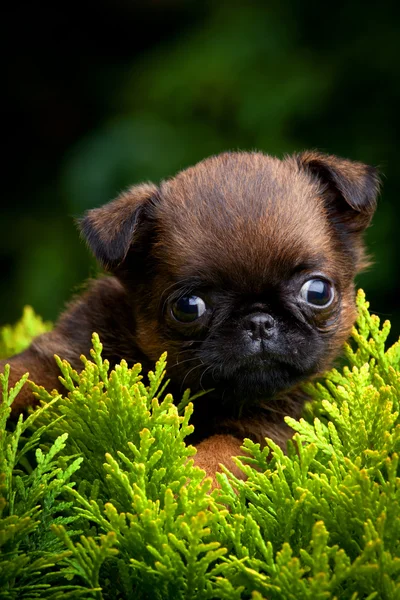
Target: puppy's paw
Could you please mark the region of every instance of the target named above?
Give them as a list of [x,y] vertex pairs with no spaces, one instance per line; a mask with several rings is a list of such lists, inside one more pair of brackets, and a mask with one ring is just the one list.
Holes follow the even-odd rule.
[[202,441],[196,447],[197,453],[194,457],[194,464],[204,470],[207,476],[212,478],[214,488],[219,486],[215,476],[217,472],[221,472],[220,464],[222,464],[227,468],[239,479],[245,479],[246,477],[242,471],[233,462],[232,457],[242,455],[243,451],[240,448],[243,443],[243,441],[231,435],[220,435],[214,435]]

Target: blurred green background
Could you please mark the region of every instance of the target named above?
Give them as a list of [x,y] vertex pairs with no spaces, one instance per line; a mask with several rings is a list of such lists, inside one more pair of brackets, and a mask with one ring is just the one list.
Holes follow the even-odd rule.
[[211,154],[230,149],[259,149],[277,156],[311,147],[379,166],[385,178],[378,213],[366,237],[376,264],[358,280],[365,289],[375,312],[392,320],[395,335],[400,332],[400,312],[397,305],[399,246],[397,193],[400,187],[400,152],[397,136],[399,105],[399,12],[397,3],[289,1],[201,2],[109,0],[100,2],[38,3],[9,5],[5,19],[6,63],[3,76],[7,106],[3,116],[7,162],[4,192],[0,210],[0,323],[11,322],[19,317],[24,304],[29,303],[45,318],[54,320],[70,297],[96,268],[74,226],[74,217],[115,197],[124,187],[145,180],[159,180]]

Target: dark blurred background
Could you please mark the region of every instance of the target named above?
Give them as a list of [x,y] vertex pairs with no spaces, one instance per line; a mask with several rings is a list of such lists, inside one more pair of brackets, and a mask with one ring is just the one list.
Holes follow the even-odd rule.
[[366,237],[376,265],[358,279],[366,291],[374,311],[392,319],[394,334],[400,333],[400,313],[397,303],[400,233],[398,228],[400,177],[400,146],[397,139],[399,100],[399,3],[384,0],[379,3],[347,2],[323,3],[311,0],[221,2],[102,0],[87,2],[9,4],[3,19],[4,52],[3,91],[7,101],[3,114],[5,170],[3,183],[4,193],[0,209],[0,323],[12,322],[20,316],[23,304],[29,303],[45,318],[54,320],[69,298],[96,268],[74,226],[73,217],[116,196],[124,187],[144,180],[159,180],[211,154],[230,149],[259,149],[278,156],[311,147],[379,166],[385,178],[378,214]]

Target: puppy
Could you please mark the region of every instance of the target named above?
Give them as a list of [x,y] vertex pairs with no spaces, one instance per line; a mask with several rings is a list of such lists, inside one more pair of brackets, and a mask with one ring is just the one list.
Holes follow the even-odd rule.
[[[31,379],[49,389],[61,389],[54,353],[68,360],[76,370],[81,368],[80,355],[89,353],[92,332],[97,331],[104,346],[104,356],[114,365],[124,358],[130,363],[141,362],[145,370],[151,368],[162,352],[168,351],[170,389],[177,401],[188,386],[194,392],[213,389],[195,401],[193,440],[198,446],[197,463],[213,476],[220,462],[232,467],[230,457],[239,454],[244,436],[262,443],[267,435],[283,447],[290,434],[283,420],[284,415],[299,416],[305,399],[298,384],[332,366],[355,321],[354,277],[367,263],[362,237],[375,209],[379,181],[375,169],[363,164],[314,152],[306,152],[279,160],[261,153],[234,152],[211,157],[159,185],[145,184],[135,186],[101,208],[89,210],[80,222],[81,233],[107,275],[89,283],[86,293],[71,303],[52,332],[38,337],[26,351],[10,360],[12,382],[28,370]],[[18,412],[35,401],[27,386],[21,393],[13,409]]]

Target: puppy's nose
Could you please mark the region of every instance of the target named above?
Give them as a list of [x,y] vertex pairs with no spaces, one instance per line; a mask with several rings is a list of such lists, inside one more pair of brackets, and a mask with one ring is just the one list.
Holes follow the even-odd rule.
[[250,336],[254,341],[260,341],[264,339],[270,338],[273,333],[275,326],[275,322],[272,316],[266,313],[253,313],[245,318],[244,322],[244,326],[246,330]]

